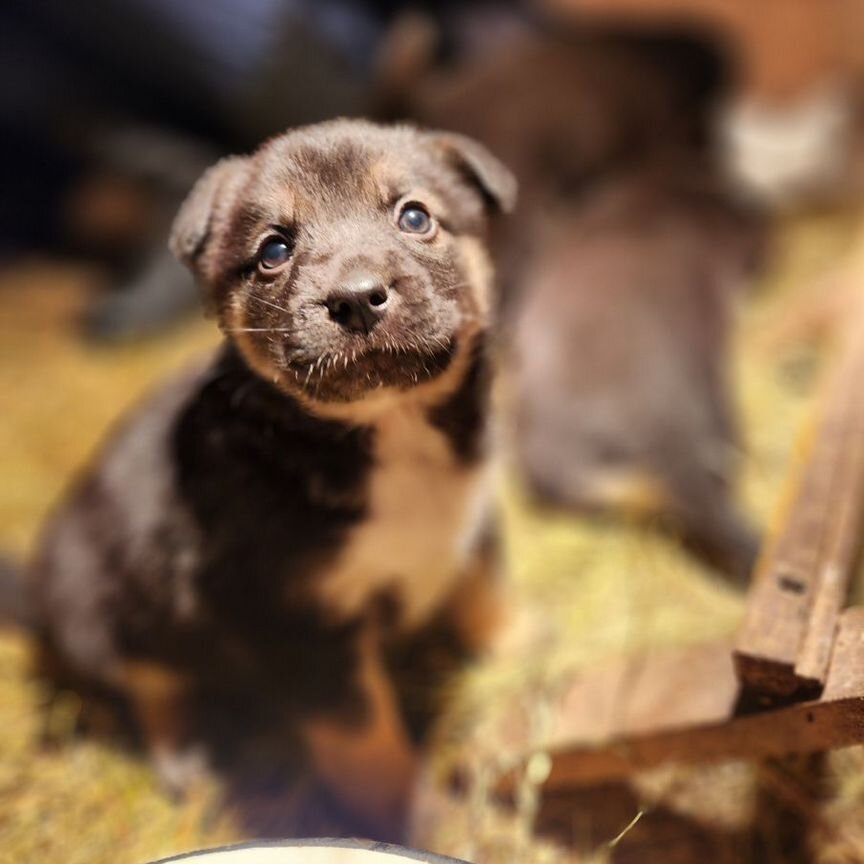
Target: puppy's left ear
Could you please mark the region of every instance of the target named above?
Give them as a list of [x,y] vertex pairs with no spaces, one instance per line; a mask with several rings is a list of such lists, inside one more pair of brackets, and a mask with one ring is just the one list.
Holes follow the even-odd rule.
[[511,171],[485,147],[469,137],[455,133],[430,133],[434,145],[443,150],[448,160],[478,188],[491,208],[499,212],[508,213],[515,207],[517,196],[517,182]]

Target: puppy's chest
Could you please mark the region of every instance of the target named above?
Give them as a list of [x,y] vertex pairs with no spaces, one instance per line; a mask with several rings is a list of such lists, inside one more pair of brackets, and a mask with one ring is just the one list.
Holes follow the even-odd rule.
[[411,629],[420,625],[433,614],[459,580],[474,549],[488,513],[490,490],[486,471],[481,463],[467,466],[459,462],[447,437],[419,411],[407,410],[380,421],[375,430],[374,465],[369,479],[366,518],[353,528],[334,563],[318,577],[317,591],[329,614],[343,619],[361,613],[384,592],[396,601],[401,629]]

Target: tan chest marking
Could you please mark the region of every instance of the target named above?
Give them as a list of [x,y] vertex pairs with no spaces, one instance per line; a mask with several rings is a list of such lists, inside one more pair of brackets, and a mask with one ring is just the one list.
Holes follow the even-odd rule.
[[456,462],[446,437],[429,423],[424,412],[418,405],[390,411],[376,422],[375,464],[370,481],[367,518],[355,528],[334,565],[320,579],[320,595],[329,612],[341,618],[360,613],[381,590],[394,590],[400,605],[402,627],[410,629],[421,624],[438,608],[464,572],[489,505],[491,485],[483,466],[467,468]]

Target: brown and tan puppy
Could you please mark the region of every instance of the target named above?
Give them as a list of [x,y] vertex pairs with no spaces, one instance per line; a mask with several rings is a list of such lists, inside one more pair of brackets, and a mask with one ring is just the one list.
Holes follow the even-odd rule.
[[630,172],[605,185],[580,207],[552,210],[537,231],[536,251],[525,274],[525,289],[513,317],[516,455],[529,485],[544,502],[559,506],[671,516],[686,543],[736,580],[747,581],[757,549],[756,535],[734,507],[730,493],[737,443],[727,375],[728,340],[734,304],[757,257],[760,234],[755,217],[699,175],[689,176],[678,165],[670,176],[667,170]]
[[62,679],[130,707],[164,780],[181,787],[202,763],[219,764],[232,741],[261,732],[299,742],[313,769],[355,819],[355,831],[397,836],[412,784],[416,749],[434,711],[433,693],[448,668],[441,651],[463,659],[484,644],[494,619],[495,593],[489,562],[489,494],[484,461],[489,371],[485,348],[492,277],[483,242],[491,214],[512,207],[516,187],[510,173],[486,150],[464,137],[339,120],[273,138],[251,156],[224,159],[203,176],[178,215],[171,245],[195,274],[227,340],[207,370],[171,383],[124,423],[54,517],[44,537],[34,575],[35,605],[47,664]]

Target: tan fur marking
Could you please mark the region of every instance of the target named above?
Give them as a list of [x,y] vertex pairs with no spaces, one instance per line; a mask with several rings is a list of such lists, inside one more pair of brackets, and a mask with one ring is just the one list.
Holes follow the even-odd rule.
[[139,722],[148,748],[152,754],[157,755],[161,752],[176,752],[188,742],[187,683],[182,676],[162,665],[146,662],[127,662],[122,669],[122,682]]
[[362,612],[380,591],[395,590],[400,606],[400,626],[406,630],[416,628],[436,612],[462,575],[476,536],[484,523],[492,490],[485,469],[459,467],[444,434],[430,425],[423,409],[410,407],[394,410],[376,421],[376,468],[372,476],[368,505],[368,517],[350,534],[337,560],[317,584],[320,602],[336,620],[344,620]]
[[432,216],[436,218],[445,217],[449,214],[443,200],[429,189],[410,186],[406,189],[406,181],[401,177],[395,161],[389,155],[385,154],[373,163],[370,169],[370,175],[378,194],[383,201],[390,201],[398,192],[398,200],[403,202],[417,201],[427,206]]
[[401,410],[407,407],[424,408],[439,404],[455,392],[464,379],[470,365],[477,336],[480,328],[472,321],[462,329],[458,336],[459,345],[455,355],[444,372],[432,379],[413,387],[408,391],[389,387],[385,387],[370,391],[362,399],[352,402],[324,402],[316,400],[303,393],[290,391],[308,410],[320,417],[361,425],[370,425],[395,410]]
[[165,791],[173,795],[184,795],[209,774],[208,763],[204,746],[194,740],[190,714],[188,682],[178,673],[162,665],[148,662],[127,662],[122,668],[123,684],[139,723],[154,768]]
[[382,662],[373,634],[369,631],[361,640],[359,682],[367,703],[370,717],[363,725],[356,725],[323,718],[307,722],[301,729],[317,774],[350,809],[377,829],[387,831],[402,825],[409,802],[416,773],[417,758],[401,719],[395,694]]
[[498,576],[498,557],[494,549],[484,548],[474,558],[448,602],[452,621],[469,649],[476,653],[484,651],[490,647],[500,627],[504,614],[504,604]]
[[477,305],[477,313],[483,320],[487,319],[492,307],[492,296],[493,276],[492,265],[488,254],[483,244],[479,239],[471,237],[463,237],[458,242],[459,247],[468,277],[467,281],[471,288]]
[[247,291],[236,291],[232,294],[227,310],[224,328],[232,340],[236,344],[247,363],[263,378],[281,386],[283,390],[293,394],[294,389],[275,368],[266,354],[259,350],[256,343],[244,329],[250,326],[247,317]]

